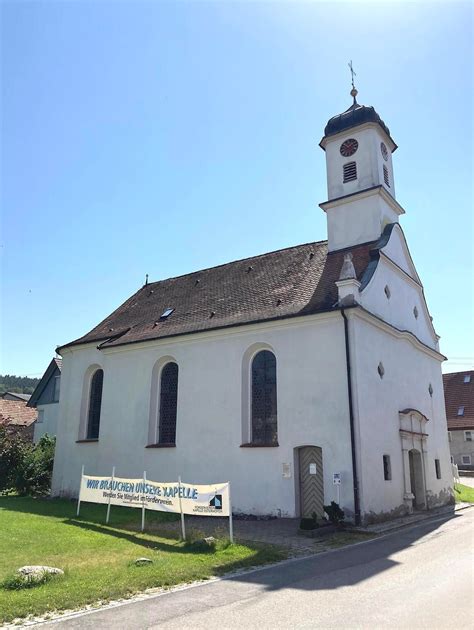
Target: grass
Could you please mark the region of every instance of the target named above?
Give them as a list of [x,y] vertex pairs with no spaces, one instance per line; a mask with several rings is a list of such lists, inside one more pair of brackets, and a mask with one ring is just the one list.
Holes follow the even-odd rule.
[[455,500],[458,504],[458,502],[463,502],[474,503],[474,488],[467,486],[463,484],[456,483],[454,484],[455,494]]
[[[80,518],[75,516],[76,504],[69,501],[9,497],[0,497],[0,580],[7,586],[17,568],[27,564],[44,564],[64,569],[65,576],[28,589],[16,590],[0,587],[0,623],[31,615],[44,615],[53,611],[78,608],[88,604],[120,598],[153,587],[166,587],[220,575],[231,570],[274,562],[286,558],[286,552],[278,547],[257,544],[231,545],[225,539],[218,539],[215,550],[196,545],[183,543],[169,536],[175,536],[163,528],[163,522],[176,519],[175,515],[157,512],[147,512],[147,523],[150,527],[150,532],[139,533],[140,511],[135,509],[112,507],[109,525],[104,524],[106,506],[83,503]],[[133,560],[144,556],[154,560],[153,564],[136,566]]]

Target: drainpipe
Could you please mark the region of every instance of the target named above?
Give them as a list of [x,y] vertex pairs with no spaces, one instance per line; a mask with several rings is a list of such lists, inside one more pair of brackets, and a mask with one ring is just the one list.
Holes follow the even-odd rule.
[[341,314],[344,320],[345,347],[346,355],[346,365],[349,407],[350,432],[351,438],[352,469],[353,477],[353,490],[354,500],[355,522],[356,525],[360,525],[361,520],[360,511],[360,502],[356,458],[355,434],[352,389],[350,352],[349,343],[349,332],[348,321],[344,308],[341,308]]

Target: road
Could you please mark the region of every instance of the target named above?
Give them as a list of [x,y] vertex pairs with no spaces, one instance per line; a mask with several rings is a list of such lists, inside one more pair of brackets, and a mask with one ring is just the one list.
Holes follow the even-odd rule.
[[473,627],[474,616],[473,577],[473,542],[474,508],[459,512],[455,517],[429,522],[342,550],[290,562],[244,575],[172,592],[152,598],[46,625],[51,628],[84,629],[186,629],[292,629],[296,628],[381,629],[385,628],[412,629],[424,628],[441,629]]

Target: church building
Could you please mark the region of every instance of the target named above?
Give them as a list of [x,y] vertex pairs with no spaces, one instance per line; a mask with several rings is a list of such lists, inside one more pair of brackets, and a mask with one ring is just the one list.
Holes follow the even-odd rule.
[[234,513],[293,517],[323,514],[323,506],[338,500],[348,519],[358,523],[373,522],[453,502],[453,490],[441,368],[444,358],[399,219],[406,212],[396,200],[393,155],[397,147],[388,128],[373,107],[358,104],[356,88],[352,88],[353,105],[327,122],[320,145],[326,156],[328,199],[319,205],[327,217],[327,240],[307,243],[145,285],[87,334],[57,349],[62,358],[61,390],[52,494],[77,497],[82,464],[87,474],[109,476],[114,465],[118,477],[137,478],[146,470],[148,479],[165,482],[178,479],[198,485],[230,481]]

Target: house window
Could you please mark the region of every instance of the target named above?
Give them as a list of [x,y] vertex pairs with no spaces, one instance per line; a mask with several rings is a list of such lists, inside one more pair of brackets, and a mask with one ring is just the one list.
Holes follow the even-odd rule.
[[471,375],[464,375],[464,381],[462,382],[466,383],[470,383],[471,381]]
[[464,431],[464,440],[469,442],[473,441],[472,438],[472,431]]
[[469,455],[462,455],[462,464],[465,465],[471,465],[471,456]]
[[465,407],[463,406],[459,406],[457,413],[458,416],[462,416],[464,415],[464,411]]
[[389,177],[388,168],[384,165],[383,164],[383,169],[384,181],[387,186],[390,187]]
[[173,362],[169,362],[163,368],[161,373],[160,392],[159,421],[159,444],[175,444],[176,440],[177,404],[178,382],[178,365]]
[[383,460],[384,480],[388,481],[392,479],[391,469],[391,465],[390,456],[388,455],[383,455]]
[[39,423],[43,423],[44,421],[44,410],[39,410],[38,412],[37,421],[35,422]]
[[60,375],[56,376],[55,375],[54,384],[53,402],[57,402],[59,401],[60,389],[60,379],[61,379]]
[[435,467],[436,477],[437,479],[441,479],[441,474],[440,461],[439,459],[435,459]]
[[256,354],[252,362],[251,379],[251,413],[252,443],[264,445],[277,445],[277,392],[276,359],[275,355],[271,352],[267,350],[262,350]]
[[357,169],[356,162],[354,161],[343,165],[343,183],[345,183],[356,180],[357,178]]
[[87,432],[86,439],[98,439],[99,434],[101,407],[103,384],[103,370],[98,368],[94,373],[91,379],[88,414]]

